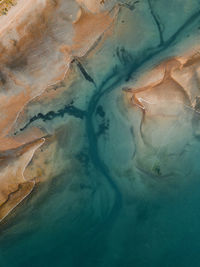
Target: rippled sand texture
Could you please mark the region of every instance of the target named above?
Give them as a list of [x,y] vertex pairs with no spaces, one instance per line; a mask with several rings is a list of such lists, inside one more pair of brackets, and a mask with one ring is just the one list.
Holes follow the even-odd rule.
[[[87,10],[87,6],[84,8],[73,1],[36,1],[36,3],[31,1],[19,1],[18,5],[13,8],[7,17],[2,17],[0,30],[1,38],[0,48],[1,54],[1,69],[0,73],[1,85],[1,99],[0,101],[2,118],[0,124],[1,131],[0,142],[0,148],[2,152],[2,162],[12,160],[11,165],[15,164],[15,160],[21,163],[23,167],[16,170],[12,176],[13,168],[6,167],[6,175],[2,175],[1,191],[3,196],[1,201],[1,205],[5,203],[8,199],[10,194],[14,194],[17,185],[18,187],[22,183],[18,181],[18,175],[22,176],[33,155],[27,159],[26,164],[22,163],[18,154],[34,153],[37,149],[31,147],[32,143],[44,142],[43,137],[48,136],[48,131],[39,127],[32,127],[26,131],[19,128],[25,110],[29,103],[37,99],[34,103],[38,102],[39,97],[43,98],[47,90],[57,86],[60,82],[64,80],[67,72],[70,72],[69,67],[74,62],[81,68],[78,58],[87,53],[90,48],[101,36],[106,31],[112,26],[115,11],[102,11],[95,15]],[[33,183],[38,176],[38,171],[35,172],[29,180]],[[48,103],[59,94],[51,93],[48,96]],[[4,218],[4,212],[0,217]],[[24,190],[22,190],[23,197],[24,199]]]
[[0,17],[0,108],[1,112],[0,129],[0,208],[1,231],[0,240],[0,263],[3,267],[44,266],[128,267],[153,266],[198,266],[199,260],[198,246],[200,239],[199,223],[200,126],[200,93],[199,89],[200,73],[200,40],[199,36],[200,22],[200,8],[197,0],[158,0],[123,1],[71,0],[19,0],[6,15]]

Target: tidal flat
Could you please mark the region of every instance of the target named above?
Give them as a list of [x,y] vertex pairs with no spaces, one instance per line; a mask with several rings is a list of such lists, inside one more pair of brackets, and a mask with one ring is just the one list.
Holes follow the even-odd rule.
[[103,1],[91,0],[26,0],[18,0],[7,12],[0,17],[0,109],[1,113],[0,128],[0,267],[38,267],[42,266],[77,267],[195,267],[200,265],[199,243],[200,239],[199,221],[200,217],[200,86],[200,8],[198,0],[147,0],[131,1],[107,0]]

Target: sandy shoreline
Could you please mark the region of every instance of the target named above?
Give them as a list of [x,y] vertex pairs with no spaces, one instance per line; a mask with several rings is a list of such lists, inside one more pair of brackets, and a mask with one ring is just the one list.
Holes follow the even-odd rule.
[[[41,95],[51,86],[58,84],[66,78],[67,72],[71,62],[74,57],[84,56],[93,45],[106,30],[111,28],[116,15],[114,11],[111,15],[107,10],[94,10],[87,2],[85,6],[81,1],[81,6],[74,1],[67,3],[64,1],[56,2],[46,0],[19,0],[17,4],[10,9],[7,15],[0,17],[0,85],[2,90],[0,90],[0,109],[2,113],[2,119],[0,122],[0,154],[2,166],[0,172],[0,181],[1,185],[0,194],[0,220],[6,217],[25,197],[31,193],[35,182],[34,180],[29,181],[28,177],[23,181],[23,174],[34,156],[35,152],[43,143],[47,132],[43,129],[35,127],[30,128],[23,132],[17,130],[23,125],[30,115],[26,113],[26,107],[29,105]],[[41,142],[36,150],[28,146],[33,142]],[[33,177],[38,178],[38,168],[37,166],[32,169]],[[7,151],[12,151],[13,155],[11,158],[6,155]],[[23,148],[27,145],[27,150]],[[21,151],[18,155],[18,150]]]

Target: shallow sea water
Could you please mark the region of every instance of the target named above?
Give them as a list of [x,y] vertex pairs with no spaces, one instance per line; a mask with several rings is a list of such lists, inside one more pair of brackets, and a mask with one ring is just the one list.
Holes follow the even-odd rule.
[[[98,202],[91,210],[91,203],[95,199],[91,197],[83,203],[79,203],[78,210],[70,212],[67,208],[69,205],[69,197],[65,197],[68,193],[66,189],[66,177],[59,177],[60,181],[59,185],[54,184],[48,188],[48,192],[44,193],[44,196],[32,203],[32,199],[27,200],[26,208],[20,207],[21,214],[16,215],[14,224],[12,221],[2,230],[3,238],[1,236],[1,266],[114,266],[197,266],[200,259],[199,252],[200,233],[199,228],[200,212],[199,203],[200,199],[199,188],[199,180],[189,186],[176,190],[173,194],[158,196],[153,199],[147,199],[143,197],[133,199],[127,203],[122,203],[119,211],[108,218],[103,214],[96,218],[94,215],[93,209],[99,210]],[[44,201],[47,194],[50,201]],[[30,207],[31,205],[39,207],[37,209]],[[78,190],[76,194],[81,194]]]
[[[137,120],[141,120],[139,114],[125,107],[122,87],[128,83],[134,83],[134,79],[140,71],[148,70],[166,59],[178,55],[191,41],[185,41],[188,32],[194,33],[192,38],[197,42],[196,29],[200,21],[195,17],[187,23],[179,30],[161,47],[156,36],[156,28],[154,23],[150,34],[148,30],[149,26],[150,15],[144,18],[145,7],[141,6],[138,18],[146,20],[146,32],[136,31],[131,37],[132,29],[132,11],[128,10],[120,13],[114,34],[92,59],[83,59],[88,71],[92,73],[97,84],[95,88],[82,78],[76,87],[81,89],[80,99],[76,89],[73,97],[79,99],[75,103],[86,110],[86,116],[82,119],[68,116],[63,124],[66,129],[70,126],[70,133],[76,132],[76,139],[69,144],[67,134],[62,136],[58,149],[63,156],[62,164],[70,160],[71,164],[67,164],[62,173],[46,182],[37,186],[32,194],[9,215],[0,227],[0,267],[65,267],[195,267],[200,265],[200,189],[199,140],[192,135],[188,134],[188,126],[185,121],[193,120],[193,129],[198,122],[199,117],[186,110],[178,116],[186,127],[179,130],[174,123],[172,129],[173,137],[178,136],[190,143],[189,155],[185,162],[180,156],[174,157],[174,165],[178,165],[177,174],[163,182],[161,177],[157,177],[151,182],[152,174],[146,172],[146,164],[143,170],[136,168],[134,158],[137,151]],[[123,19],[127,21],[127,35],[122,38],[120,34],[121,28],[120,23]],[[169,132],[168,150],[183,143],[173,142]],[[123,47],[119,56],[119,51],[113,55],[113,51],[116,46]],[[51,128],[58,126],[55,121],[49,122]],[[162,147],[162,135],[158,141]],[[30,107],[30,113],[34,111],[34,107]],[[144,41],[137,42],[144,36]],[[184,24],[182,16],[180,25]],[[158,157],[162,154],[156,150]],[[78,146],[76,140],[81,140]]]

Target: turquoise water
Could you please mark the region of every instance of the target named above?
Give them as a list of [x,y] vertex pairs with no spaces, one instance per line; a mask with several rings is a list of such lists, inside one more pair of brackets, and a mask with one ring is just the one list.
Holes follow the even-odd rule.
[[[55,106],[64,113],[61,120],[57,112],[49,119],[39,120],[33,105],[29,109],[29,113],[36,119],[27,121],[27,128],[33,123],[53,131],[62,126],[62,136],[60,136],[54,161],[55,167],[58,162],[57,155],[62,155],[62,172],[48,181],[37,186],[33,193],[3,222],[0,228],[0,266],[5,267],[43,266],[92,267],[122,267],[199,266],[200,259],[199,246],[200,238],[199,221],[200,217],[199,142],[193,131],[198,125],[199,115],[185,108],[178,117],[185,127],[180,129],[174,123],[172,128],[173,136],[179,136],[183,142],[175,143],[169,135],[167,150],[180,146],[180,151],[174,157],[175,166],[169,165],[169,171],[174,171],[175,175],[166,178],[160,177],[153,177],[151,172],[146,171],[145,159],[141,168],[137,168],[134,159],[138,152],[137,123],[140,118],[138,114],[124,104],[124,94],[122,87],[128,84],[134,84],[140,73],[153,67],[167,58],[178,55],[193,42],[198,42],[197,27],[199,23],[199,10],[188,10],[183,19],[181,10],[172,12],[173,23],[177,14],[176,28],[171,33],[171,25],[167,26],[164,41],[160,40],[157,27],[143,1],[135,15],[138,21],[144,21],[143,30],[133,31],[134,21],[132,10],[125,8],[120,12],[113,35],[92,58],[83,58],[81,62],[86,69],[87,75],[80,66],[75,69],[78,82],[69,88],[68,93],[61,95],[62,99],[55,100]],[[77,109],[59,108],[67,98],[72,98]],[[188,146],[188,157],[182,161],[181,153],[185,148],[185,142]],[[126,24],[126,33],[121,37],[121,21]],[[44,104],[45,114],[49,113],[48,106]],[[171,1],[173,11],[176,1]],[[77,111],[83,111],[81,116],[77,116]],[[157,141],[162,148],[162,138]],[[162,160],[161,152],[155,151]],[[157,130],[162,131],[162,124]],[[192,39],[187,39],[189,33]],[[151,156],[155,154],[153,149]]]
[[[1,245],[1,266],[109,266],[198,266],[199,259],[199,218],[200,214],[199,207],[199,182],[191,187],[183,190],[174,197],[161,197],[151,201],[143,199],[137,200],[124,204],[120,211],[118,219],[113,218],[113,225],[108,227],[108,223],[93,219],[92,215],[85,206],[79,214],[65,214],[65,208],[68,204],[65,195],[65,191],[60,188],[61,185],[56,188],[61,194],[59,201],[63,201],[61,210],[56,207],[49,208],[39,207],[45,212],[34,211],[25,213],[26,219],[19,216],[17,219],[21,221],[26,220],[25,227],[17,230],[12,226],[9,234]],[[60,218],[52,218],[52,210],[56,208],[60,215]],[[52,191],[51,198],[57,198]],[[89,200],[87,206],[91,205]],[[31,221],[26,218],[30,217]]]

